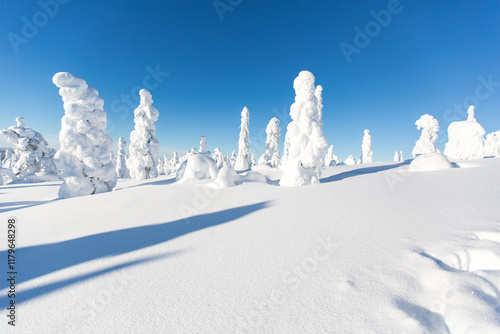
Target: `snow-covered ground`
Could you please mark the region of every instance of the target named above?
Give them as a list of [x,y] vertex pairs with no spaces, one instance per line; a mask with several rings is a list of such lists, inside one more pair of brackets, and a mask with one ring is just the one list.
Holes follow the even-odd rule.
[[[454,163],[455,168],[428,172],[408,172],[409,162],[326,167],[319,185],[299,187],[278,187],[280,172],[273,169],[259,168],[269,179],[269,183],[249,182],[230,188],[215,188],[210,180],[177,184],[171,176],[148,180],[120,179],[115,191],[96,195],[58,200],[59,182],[0,186],[1,256],[2,278],[7,258],[6,223],[8,216],[17,218],[18,269],[16,333],[418,333],[500,333],[500,158],[493,158]],[[6,323],[7,280],[1,282],[1,332],[11,332]]]

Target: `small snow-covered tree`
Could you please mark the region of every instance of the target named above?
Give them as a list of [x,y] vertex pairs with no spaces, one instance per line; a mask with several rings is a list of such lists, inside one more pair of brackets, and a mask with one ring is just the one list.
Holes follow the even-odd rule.
[[130,135],[130,144],[129,148],[130,156],[127,160],[127,166],[130,172],[130,177],[138,179],[147,179],[156,178],[158,174],[157,166],[159,158],[159,141],[155,138],[156,130],[154,122],[158,121],[159,112],[156,108],[152,106],[153,102],[152,95],[145,89],[141,89],[139,93],[140,95],[140,105],[134,111],[134,117],[135,126]]
[[395,151],[394,157],[393,161],[395,162],[399,162],[400,160],[399,156],[398,151]]
[[362,148],[361,163],[371,163],[372,161],[373,154],[371,142],[371,137],[369,129],[365,129],[361,147]]
[[205,136],[201,136],[199,151],[199,153],[205,154],[210,152],[207,152],[207,145],[206,138]]
[[234,149],[232,152],[232,154],[229,162],[231,166],[232,167],[234,168],[236,161],[236,154]]
[[448,143],[446,143],[444,153],[447,157],[460,160],[475,159],[479,159],[484,157],[484,140],[485,130],[477,121],[474,114],[474,106],[470,106],[468,110],[468,119],[464,121],[460,121],[451,123],[448,128]]
[[48,144],[43,135],[26,126],[25,121],[23,117],[19,117],[15,120],[17,124],[6,129],[0,131],[0,134],[6,137],[8,142],[13,144],[14,155],[10,160],[10,164],[15,163],[11,168],[13,172],[19,180],[24,180],[27,176],[36,172],[58,173],[53,160],[53,151],[48,148]]
[[212,158],[216,161],[217,167],[218,168],[220,169],[221,168],[225,165],[225,161],[224,156],[220,149],[219,148],[215,148],[214,151],[214,155],[213,153]]
[[115,187],[117,179],[115,167],[110,157],[113,141],[105,132],[107,122],[106,114],[103,110],[103,101],[98,95],[97,90],[87,84],[84,80],[66,72],[61,72],[54,75],[53,82],[59,89],[64,105],[65,114],[62,119],[62,125],[59,137],[60,141],[60,148],[55,157],[58,168],[62,169],[65,179],[59,191],[59,197],[64,198],[96,194],[110,191]]
[[170,172],[174,172],[177,171],[178,167],[179,167],[180,163],[179,157],[177,152],[175,151],[173,156],[170,160],[169,165]]
[[278,166],[280,162],[279,144],[279,140],[281,135],[281,130],[278,118],[274,117],[269,122],[266,128],[266,152],[259,158],[258,163],[260,165],[267,165],[274,168]]
[[125,177],[129,177],[129,173],[127,168],[126,161],[127,160],[125,148],[127,143],[125,139],[121,136],[118,141],[117,158],[116,169],[117,177],[123,178]]
[[404,151],[400,151],[400,156],[399,161],[403,162],[404,161],[403,152]]
[[167,175],[169,175],[171,171],[170,170],[170,163],[168,158],[167,155],[165,155],[163,156],[162,165],[162,174]]
[[334,166],[339,163],[339,161],[337,156],[333,154],[333,145],[330,145],[330,146],[325,157],[325,166]]
[[247,107],[244,107],[241,113],[241,119],[240,132],[238,146],[238,154],[236,158],[236,161],[234,166],[235,170],[246,170],[250,168],[251,162],[250,148],[249,131],[249,111]]
[[439,152],[435,145],[435,143],[438,137],[439,125],[437,120],[432,116],[428,114],[424,114],[417,120],[415,124],[418,130],[422,129],[421,135],[419,139],[416,143],[413,149],[412,153],[413,157],[422,154],[434,152]]
[[324,168],[324,162],[323,158],[327,150],[327,141],[324,135],[322,127],[321,112],[316,94],[315,79],[312,73],[308,71],[301,71],[294,81],[293,87],[296,93],[295,101],[290,108],[290,115],[293,121],[288,125],[286,137],[289,141],[288,156],[285,163],[282,177],[280,181],[280,186],[298,186],[319,183],[322,168]]
[[356,161],[353,155],[350,155],[344,162],[344,164],[349,165],[355,165],[356,163]]
[[500,156],[500,131],[498,131],[487,134],[486,139],[484,143],[485,156]]

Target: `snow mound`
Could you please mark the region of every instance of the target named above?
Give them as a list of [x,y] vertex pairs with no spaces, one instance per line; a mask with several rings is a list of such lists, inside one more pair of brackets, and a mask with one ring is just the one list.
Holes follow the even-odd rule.
[[429,152],[431,153],[427,153],[419,155],[413,160],[409,167],[410,172],[421,171],[434,171],[453,168],[451,164],[445,156],[439,153],[433,152]]
[[181,183],[191,182],[199,180],[208,179],[215,179],[218,174],[218,169],[215,160],[208,156],[203,154],[196,154],[188,157],[186,161],[182,163],[177,172],[177,179]]
[[224,166],[219,172],[217,178],[215,182],[215,186],[219,188],[223,188],[232,187],[247,182],[268,183],[268,178],[262,174],[258,172],[253,171],[249,171],[241,174],[238,174],[234,168],[230,166]]

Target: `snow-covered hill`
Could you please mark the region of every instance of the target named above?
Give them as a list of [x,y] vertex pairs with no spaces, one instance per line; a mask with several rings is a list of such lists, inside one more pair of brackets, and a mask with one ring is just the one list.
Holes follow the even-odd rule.
[[[179,185],[170,176],[141,181],[121,178],[114,192],[62,200],[56,199],[60,182],[0,186],[2,278],[5,272],[7,242],[5,222],[9,216],[18,219],[18,281],[16,333],[428,333],[500,333],[500,158],[460,162],[452,169],[429,172],[408,172],[408,163],[377,163],[325,168],[320,185],[299,187],[278,187],[279,170],[259,169],[271,180],[268,184],[253,182],[217,190],[209,180]],[[11,332],[6,323],[7,281],[0,280],[2,316],[1,332]]]

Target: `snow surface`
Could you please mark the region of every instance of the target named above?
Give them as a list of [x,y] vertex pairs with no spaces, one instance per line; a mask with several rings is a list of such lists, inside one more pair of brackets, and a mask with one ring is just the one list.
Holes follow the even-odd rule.
[[[366,333],[499,333],[500,247],[500,181],[498,174],[500,159],[471,160],[477,168],[454,168],[437,172],[411,173],[406,163],[376,163],[365,165],[325,167],[320,185],[308,187],[280,187],[275,183],[252,182],[228,188],[213,188],[209,179],[185,184],[176,183],[172,175],[147,180],[121,179],[113,192],[61,200],[56,198],[60,182],[0,186],[2,222],[12,216],[18,219],[19,240],[18,244],[19,268],[17,303],[18,321],[15,329],[8,328],[5,319],[7,280],[0,281],[2,318],[0,333]],[[256,170],[275,182],[281,177],[278,169],[260,168]],[[2,229],[1,258],[6,258],[6,229]]]

